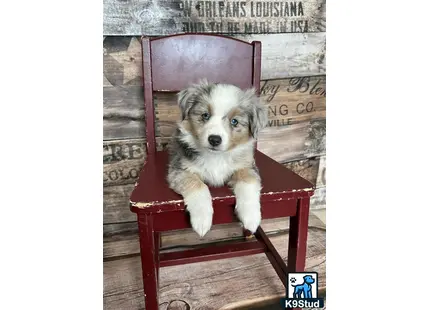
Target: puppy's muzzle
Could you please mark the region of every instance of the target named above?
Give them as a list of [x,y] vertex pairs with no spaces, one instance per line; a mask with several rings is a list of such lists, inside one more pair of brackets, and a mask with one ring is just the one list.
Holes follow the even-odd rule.
[[221,144],[222,143],[222,139],[221,136],[217,135],[210,135],[208,138],[208,140],[210,144],[210,145],[215,147]]

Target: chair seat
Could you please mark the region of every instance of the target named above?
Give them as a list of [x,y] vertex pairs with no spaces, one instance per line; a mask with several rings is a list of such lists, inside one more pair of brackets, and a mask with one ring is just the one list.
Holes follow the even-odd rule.
[[[184,206],[182,197],[169,188],[166,180],[168,160],[168,151],[162,151],[148,157],[140,173],[139,179],[131,195],[130,202],[132,209],[139,208],[150,208],[155,207],[159,210],[161,206],[173,210],[184,210]],[[303,198],[312,196],[314,192],[314,185],[269,157],[257,150],[255,153],[256,164],[259,170],[262,181],[261,199],[261,203],[268,202],[292,199]],[[210,187],[210,191],[213,199],[214,206],[218,203],[233,203],[235,199],[232,190],[226,186],[221,187]]]

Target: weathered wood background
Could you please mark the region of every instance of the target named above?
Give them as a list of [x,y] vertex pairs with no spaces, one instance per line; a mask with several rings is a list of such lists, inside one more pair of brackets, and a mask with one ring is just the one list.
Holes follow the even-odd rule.
[[[103,79],[103,115],[104,137],[103,145],[104,223],[104,305],[106,309],[140,309],[144,308],[140,269],[136,217],[128,208],[129,196],[145,159],[145,125],[143,101],[143,91],[141,87],[141,53],[139,39],[141,35],[157,36],[183,32],[197,32],[220,33],[250,42],[254,40],[262,41],[262,70],[261,93],[269,108],[269,124],[259,137],[259,149],[316,185],[317,190],[311,201],[311,209],[325,208],[326,184],[325,176],[326,166],[326,69],[325,0],[287,1],[201,1],[135,0],[104,0]],[[191,309],[219,309],[240,300],[240,296],[227,297],[223,291],[228,290],[224,285],[230,285],[222,272],[215,271],[215,266],[233,270],[229,278],[245,276],[244,293],[243,299],[262,298],[282,293],[282,287],[276,284],[276,275],[262,256],[231,261],[194,264],[188,268],[170,267],[161,273],[163,289],[161,296],[164,309],[182,309],[179,304],[184,303]],[[154,101],[156,112],[156,138],[159,149],[164,149],[169,143],[179,112],[174,95],[156,93]],[[163,248],[186,246],[223,239],[230,239],[240,236],[241,231],[238,225],[225,225],[213,229],[204,239],[200,239],[190,230],[167,234],[162,237]],[[325,231],[312,231],[308,257],[309,267],[325,275]],[[285,246],[286,219],[265,221],[266,228],[273,234],[273,240],[282,250]],[[219,284],[211,287],[220,303],[214,303],[214,296],[206,296],[208,281]],[[248,284],[262,277],[269,280],[258,284],[264,288],[253,290]],[[179,269],[186,274],[184,286],[176,281]],[[198,268],[201,280],[197,281],[193,273]],[[311,225],[322,229],[315,219],[311,218]],[[247,277],[246,266],[254,266]],[[206,275],[210,280],[203,279]]]
[[182,32],[205,32],[230,34],[235,33],[281,33],[304,32],[325,32],[325,0],[287,1],[236,1],[232,0],[222,1],[187,1],[165,0],[104,0],[104,35],[149,35],[153,36],[171,34]]

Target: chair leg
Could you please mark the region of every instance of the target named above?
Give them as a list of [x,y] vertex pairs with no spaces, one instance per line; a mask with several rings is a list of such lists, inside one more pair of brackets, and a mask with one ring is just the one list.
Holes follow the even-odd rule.
[[290,217],[289,243],[288,254],[288,270],[291,272],[301,272],[305,271],[306,254],[307,246],[308,225],[309,217],[309,212],[310,198],[305,198],[298,201],[298,206],[297,213],[294,217]]
[[159,289],[159,285],[158,287],[159,282],[159,278],[160,260],[159,255],[161,243],[161,236],[160,232],[156,232],[154,233],[155,247],[155,256],[156,266],[157,284],[157,290]]
[[284,286],[286,286],[286,279],[288,268],[285,263],[284,261],[263,230],[260,225],[255,234],[256,238],[260,241],[265,244],[267,248],[266,255],[273,267],[277,273]]
[[144,214],[140,216],[138,221],[140,240],[140,249],[142,268],[145,302],[145,310],[158,310],[158,281],[157,262],[158,250],[156,247],[157,243],[155,239],[156,235],[153,228],[153,216]]

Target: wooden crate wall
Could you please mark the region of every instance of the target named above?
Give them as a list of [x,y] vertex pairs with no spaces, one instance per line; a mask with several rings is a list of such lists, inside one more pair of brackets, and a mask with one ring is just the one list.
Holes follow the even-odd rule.
[[[326,96],[326,69],[325,0],[289,1],[228,1],[104,0],[103,77],[103,122],[104,130],[103,153],[104,215],[105,307],[122,309],[120,299],[132,293],[119,287],[131,282],[140,287],[140,275],[131,275],[129,263],[133,261],[134,274],[140,268],[137,260],[131,259],[139,254],[136,217],[129,209],[129,196],[145,159],[145,126],[141,80],[141,53],[139,39],[141,35],[156,36],[184,32],[204,31],[210,33],[220,33],[250,42],[254,40],[262,41],[262,70],[261,93],[269,108],[269,126],[259,135],[259,149],[316,185],[317,189],[311,201],[311,209],[325,208]],[[176,121],[179,117],[179,111],[174,96],[166,94],[156,94],[154,101],[156,109],[156,137],[159,150],[168,145]],[[163,236],[163,244],[190,244],[237,236],[240,232],[237,226],[232,225],[219,229],[215,229],[202,241],[189,231]],[[275,234],[278,226],[268,222]],[[110,294],[121,297],[115,302]],[[122,268],[119,278],[115,275]]]

